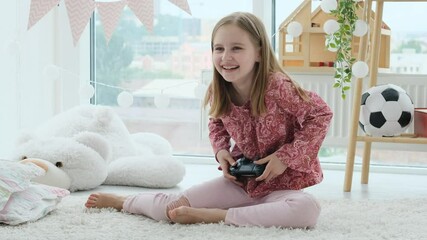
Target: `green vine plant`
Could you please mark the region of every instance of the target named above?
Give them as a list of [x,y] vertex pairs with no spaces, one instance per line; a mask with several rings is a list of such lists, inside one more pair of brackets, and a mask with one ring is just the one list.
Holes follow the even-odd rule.
[[334,66],[335,73],[334,78],[335,81],[333,87],[341,89],[341,97],[345,100],[347,91],[351,88],[352,70],[351,68],[356,59],[352,55],[352,49],[351,45],[356,22],[358,18],[356,11],[359,7],[359,4],[353,0],[338,0],[338,4],[336,9],[330,11],[330,14],[336,18],[340,28],[334,33],[326,35],[326,47],[330,50],[336,50],[336,60]]

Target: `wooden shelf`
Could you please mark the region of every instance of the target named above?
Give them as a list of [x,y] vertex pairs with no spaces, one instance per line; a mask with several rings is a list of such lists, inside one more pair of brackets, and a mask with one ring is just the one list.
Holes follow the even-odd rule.
[[334,72],[334,68],[332,67],[300,67],[284,66],[284,69],[288,72],[298,72],[311,73],[309,72],[317,73],[321,73],[325,72],[333,74],[332,73]]
[[416,136],[418,135],[412,134],[402,134],[401,136],[391,137],[383,137],[363,136],[357,136],[357,141],[370,142],[378,142],[395,143],[399,143],[418,144],[427,144],[427,138],[421,137]]
[[[352,119],[350,129],[346,166],[344,184],[344,191],[347,192],[351,191],[352,180],[353,176],[355,155],[356,153],[356,142],[364,142],[362,163],[361,180],[361,184],[367,184],[369,179],[369,171],[372,143],[376,142],[404,144],[427,144],[427,138],[423,137],[419,137],[414,134],[405,134],[395,137],[383,137],[361,136],[357,136],[358,128],[358,121],[360,114],[360,105],[362,92],[363,80],[362,78],[357,78],[356,80],[353,98],[352,113]],[[370,19],[370,15],[373,1],[376,1],[376,7],[373,34],[372,38],[368,40],[366,35],[360,38],[358,58],[363,61],[367,60],[367,46],[370,45],[372,50],[369,60],[369,87],[377,85],[377,79],[379,67],[379,59],[381,41],[380,41],[382,25],[382,18],[384,2],[412,2],[410,1],[398,0],[394,1],[390,0],[365,0],[364,11],[368,13],[363,18],[363,20]],[[419,0],[418,2],[427,2],[427,0]]]

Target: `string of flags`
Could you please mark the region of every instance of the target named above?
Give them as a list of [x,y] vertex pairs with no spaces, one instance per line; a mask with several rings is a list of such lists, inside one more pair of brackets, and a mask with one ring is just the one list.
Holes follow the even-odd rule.
[[[99,2],[92,0],[64,0],[71,29],[74,45],[76,45],[96,8],[100,18],[104,29],[106,41],[108,43],[120,19],[121,13],[125,6],[129,7],[135,15],[141,22],[145,26],[148,31],[152,31],[153,27],[154,9],[154,0],[120,0],[112,2]],[[31,0],[31,2],[27,30],[29,30],[41,19],[56,6],[60,4],[61,0]],[[189,14],[191,16],[191,11],[187,0],[167,0]]]

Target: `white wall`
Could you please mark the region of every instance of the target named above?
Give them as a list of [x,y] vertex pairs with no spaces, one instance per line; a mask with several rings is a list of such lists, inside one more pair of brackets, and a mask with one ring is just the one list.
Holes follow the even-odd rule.
[[[27,26],[30,4],[30,0],[19,0],[17,1],[4,1],[0,10],[0,28],[2,32],[0,40],[0,92],[0,157],[7,157],[14,146],[14,139],[21,130],[33,128],[55,114],[55,107],[53,90],[55,81],[48,77],[43,73],[46,66],[54,64],[68,71],[61,71],[62,89],[64,93],[62,108],[67,109],[79,103],[78,91],[80,82],[88,81],[89,63],[89,27],[88,25],[78,45],[74,47],[63,0],[60,7],[56,7],[27,32]],[[85,57],[80,53],[85,52]]]

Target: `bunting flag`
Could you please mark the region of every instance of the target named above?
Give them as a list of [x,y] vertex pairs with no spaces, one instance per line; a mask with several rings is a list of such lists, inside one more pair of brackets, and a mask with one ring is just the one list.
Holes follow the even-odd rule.
[[74,46],[77,43],[85,27],[89,21],[90,17],[95,9],[96,3],[92,0],[65,0],[65,3],[67,10],[73,38]]
[[187,0],[170,0],[168,1],[174,4],[180,8],[181,9],[185,11],[190,15],[192,15],[191,12],[190,8],[188,4]]
[[58,5],[60,0],[33,0],[31,1],[30,10],[28,23],[27,30],[28,30],[33,26],[50,11],[53,7]]
[[133,12],[136,16],[143,24],[148,31],[152,32],[153,28],[154,9],[153,0],[128,0],[128,6]]
[[[108,43],[120,19],[124,7],[127,3],[128,6],[149,32],[153,31],[154,13],[154,0],[119,0],[111,2],[105,2],[93,0],[64,0],[68,15],[74,45],[76,45],[87,24],[89,21],[93,12],[97,8],[103,25],[107,43]],[[27,28],[28,30],[33,26],[51,10],[55,6],[59,4],[61,0],[31,0],[29,19]],[[189,6],[187,0],[169,0],[169,1],[191,15],[191,11]]]
[[119,1],[117,2],[97,2],[96,5],[99,14],[101,19],[102,24],[104,28],[104,32],[107,44],[108,44],[115,29],[120,19],[121,14],[123,9],[126,4],[127,3],[123,1]]

